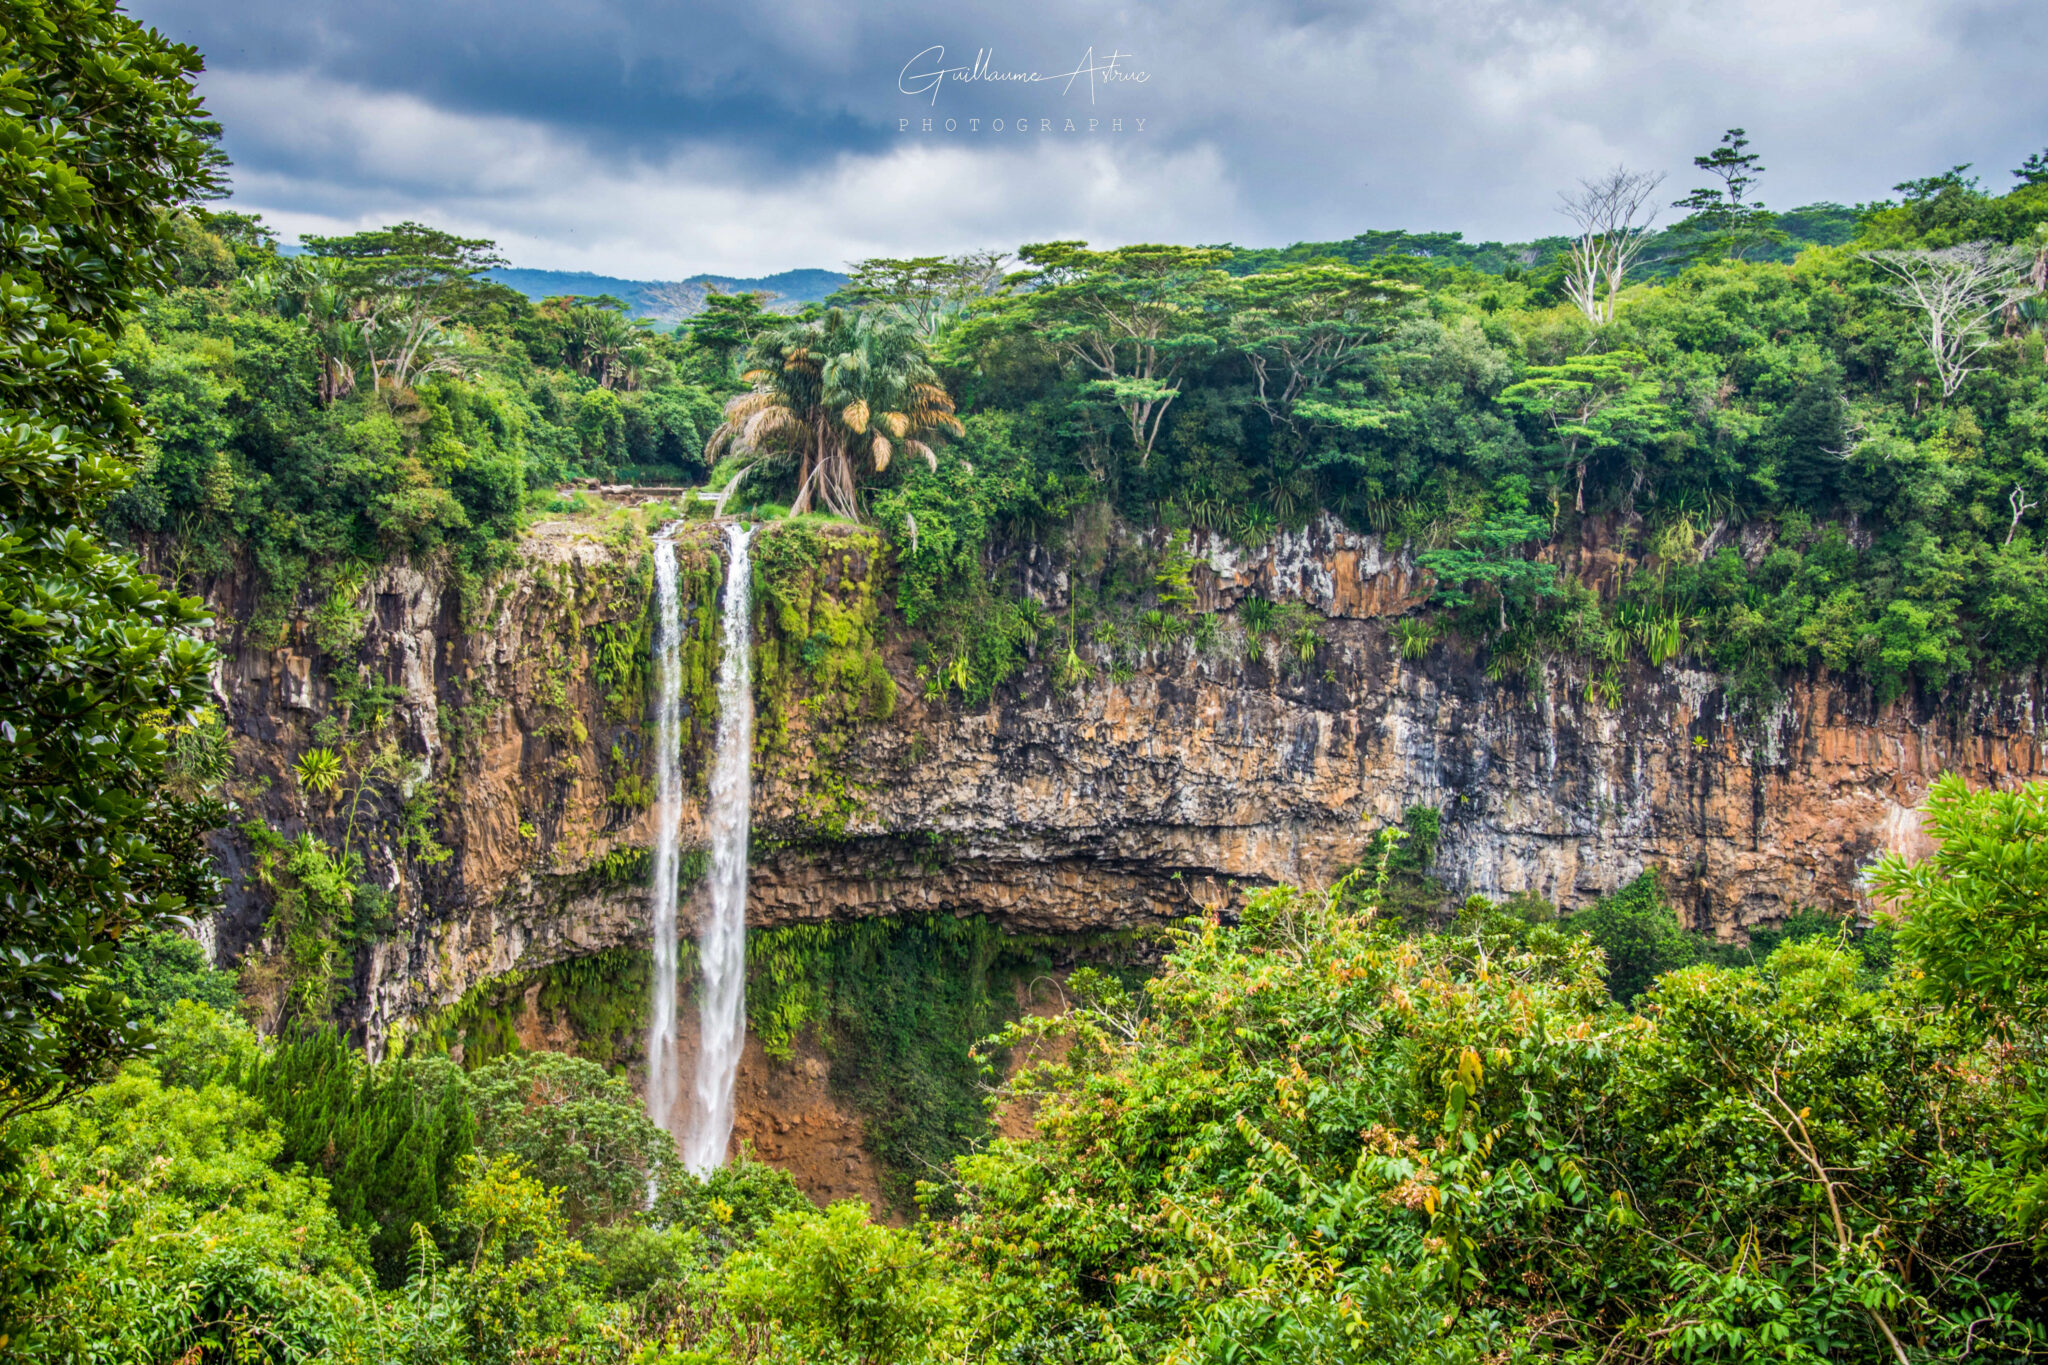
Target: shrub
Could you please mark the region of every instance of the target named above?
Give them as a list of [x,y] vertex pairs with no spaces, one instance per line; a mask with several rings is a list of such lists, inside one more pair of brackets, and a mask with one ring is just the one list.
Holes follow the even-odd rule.
[[1694,963],[1699,955],[1699,945],[1679,924],[1675,912],[1665,898],[1656,870],[1646,870],[1630,883],[1588,909],[1572,914],[1566,922],[1567,929],[1588,937],[1601,948],[1606,957],[1608,989],[1616,1001],[1630,1005],[1660,974]]

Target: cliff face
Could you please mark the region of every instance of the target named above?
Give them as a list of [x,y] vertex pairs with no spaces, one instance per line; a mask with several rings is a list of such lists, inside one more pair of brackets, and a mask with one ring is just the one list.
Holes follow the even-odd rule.
[[[2044,753],[2038,679],[2016,679],[1939,710],[1873,702],[1824,678],[1797,683],[1774,716],[1739,726],[1707,673],[1635,668],[1612,709],[1587,698],[1584,677],[1553,665],[1542,687],[1491,682],[1470,649],[1451,641],[1404,660],[1391,623],[1417,603],[1413,568],[1374,540],[1326,524],[1253,553],[1216,549],[1195,573],[1198,608],[1227,613],[1248,594],[1306,602],[1326,617],[1313,661],[1253,649],[1228,625],[1206,653],[1184,642],[1156,648],[1121,682],[1102,671],[1064,691],[1035,666],[983,708],[925,698],[907,643],[889,627],[880,543],[861,533],[811,533],[801,546],[764,534],[758,612],[760,715],[750,922],[758,926],[868,915],[983,912],[1023,931],[1073,931],[1183,915],[1232,901],[1235,884],[1330,880],[1359,859],[1373,830],[1421,804],[1442,813],[1434,874],[1458,893],[1534,892],[1576,907],[1656,864],[1697,927],[1727,934],[1803,905],[1854,903],[1860,870],[1878,851],[1917,840],[1911,808],[1941,770],[2002,784],[2040,774]],[[332,716],[373,693],[389,711],[354,751],[394,754],[355,839],[390,899],[348,1006],[377,1040],[491,977],[646,938],[647,908],[636,859],[648,843],[642,738],[647,581],[645,541],[559,524],[538,529],[514,574],[467,600],[445,574],[390,566],[359,588],[355,631],[324,655],[303,624],[276,640],[230,624],[219,690],[238,738],[244,803],[278,830],[344,837],[346,795],[308,793],[289,770],[309,746],[340,747]],[[688,785],[701,796],[718,576],[714,537],[701,527],[688,545],[693,719]],[[263,945],[276,894],[246,836],[221,841],[239,888],[215,931],[225,956]],[[250,619],[244,585],[215,585],[222,621]],[[1064,606],[1065,578],[1048,565],[1032,586],[1055,612]],[[685,813],[686,842],[702,821],[694,804]]]

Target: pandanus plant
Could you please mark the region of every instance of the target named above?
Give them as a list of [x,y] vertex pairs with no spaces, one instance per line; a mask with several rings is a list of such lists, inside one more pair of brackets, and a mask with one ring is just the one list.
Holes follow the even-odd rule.
[[818,503],[836,516],[858,519],[858,483],[865,473],[883,474],[899,452],[937,467],[937,453],[928,442],[942,432],[958,436],[962,427],[914,328],[898,317],[880,312],[831,309],[815,320],[789,323],[760,335],[750,350],[751,367],[743,377],[754,387],[726,405],[724,421],[707,442],[706,459],[714,463],[726,455],[795,457],[800,467],[791,513],[800,516]]

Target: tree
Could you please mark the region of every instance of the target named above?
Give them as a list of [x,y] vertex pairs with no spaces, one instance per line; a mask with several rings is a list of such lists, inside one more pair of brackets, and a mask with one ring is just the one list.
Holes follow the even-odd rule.
[[1916,204],[1961,197],[1973,196],[1979,193],[1980,180],[1966,173],[1971,169],[1972,163],[1960,163],[1943,172],[1924,177],[1909,179],[1895,184],[1892,189],[1903,194],[1907,202]]
[[951,256],[932,256],[908,259],[872,258],[853,265],[848,282],[831,300],[856,306],[881,305],[900,309],[922,338],[933,339],[948,320],[959,316],[973,300],[986,296],[1001,282],[1008,256],[1004,251],[987,250]]
[[1948,773],[1931,785],[1923,808],[1923,830],[1935,840],[1935,852],[1916,861],[1888,853],[1872,868],[1871,887],[1900,911],[1899,950],[1916,961],[1939,990],[2027,1025],[2048,1021],[2048,784],[2032,783],[2013,791],[1972,791],[1961,777]]
[[1977,366],[1971,362],[1994,341],[1990,321],[2002,307],[2026,293],[2033,260],[2028,252],[1987,242],[1974,242],[1936,249],[1867,251],[1860,255],[1892,277],[1883,287],[1893,298],[1919,312],[1921,337],[1932,359],[1945,399],[1952,397]]
[[1645,212],[1648,199],[1664,178],[1662,173],[1632,172],[1621,166],[1594,180],[1581,180],[1579,190],[1560,192],[1560,209],[1573,223],[1578,233],[1565,254],[1565,288],[1569,297],[1596,327],[1613,321],[1616,300],[1628,272],[1647,245],[1655,211]]
[[1472,589],[1483,588],[1496,599],[1500,630],[1507,631],[1509,602],[1523,604],[1551,593],[1555,583],[1556,565],[1528,560],[1515,552],[1526,543],[1544,538],[1547,528],[1543,517],[1512,508],[1490,517],[1465,537],[1465,546],[1426,552],[1418,557],[1417,564],[1434,575],[1438,585],[1434,595],[1447,606],[1457,607],[1473,605]]
[[2019,168],[2015,169],[2011,174],[2025,185],[2032,186],[2048,184],[2048,149],[2029,155]]
[[989,311],[984,327],[962,334],[964,346],[992,332],[1022,338],[1048,349],[1082,376],[1090,400],[1107,404],[1121,417],[1142,467],[1149,461],[1168,409],[1179,394],[1183,372],[1193,356],[1213,349],[1211,302],[1227,279],[1217,267],[1230,255],[1228,249],[1141,245],[1097,252],[1076,240],[1024,246],[1019,255],[1028,268],[1012,277],[1002,305]]
[[1972,1174],[1973,1199],[1997,1217],[2008,1218],[2034,1240],[2035,1252],[2048,1249],[2048,1066],[2042,1065],[2044,1025],[2048,1025],[2048,811],[2048,783],[2034,782],[2010,791],[1971,791],[1962,777],[1946,773],[1931,785],[1923,808],[1923,830],[1937,842],[1934,852],[1914,862],[1890,852],[1871,871],[1872,890],[1890,902],[1900,920],[1896,947],[1939,997],[1956,1005],[1974,1029],[2006,1040],[2015,1069],[2017,1098],[1997,1166],[1987,1163]]
[[1685,932],[1664,895],[1657,871],[1645,870],[1632,881],[1590,907],[1568,917],[1567,928],[1586,935],[1601,948],[1607,964],[1607,985],[1615,1001],[1630,1005],[1664,973],[1693,964],[1698,959],[1698,945]]
[[464,238],[410,221],[393,226],[337,237],[306,235],[300,241],[313,256],[331,264],[332,279],[356,299],[371,372],[386,375],[393,389],[405,389],[426,373],[452,366],[451,358],[437,350],[445,342],[441,331],[479,297],[479,280],[489,268],[506,264],[489,240]]
[[[522,1170],[516,1159],[472,1157],[466,1165],[466,1178],[457,1189],[448,1222],[464,1244],[462,1254],[449,1277],[450,1294],[461,1314],[463,1332],[469,1339],[468,1360],[498,1365],[531,1358],[525,1348],[558,1332],[569,1310],[568,1279],[575,1266],[590,1258],[571,1237],[561,1217],[559,1194]],[[445,1358],[437,1351],[427,1358]]]
[[359,369],[371,363],[369,329],[375,320],[368,301],[358,296],[332,264],[316,257],[283,261],[274,272],[256,277],[255,284],[270,291],[272,306],[280,316],[296,322],[314,345],[319,371],[316,387],[317,400],[323,408],[353,393]]
[[540,302],[534,312],[562,363],[580,374],[597,380],[601,388],[628,391],[638,387],[639,373],[646,360],[645,343],[647,323],[628,319],[628,304],[612,295],[551,297]]
[[800,464],[792,515],[809,511],[815,498],[836,516],[858,519],[857,461],[877,475],[887,470],[898,444],[936,468],[937,455],[926,439],[944,430],[958,436],[962,427],[911,323],[895,315],[833,308],[816,320],[791,322],[759,336],[750,351],[754,367],[746,377],[755,387],[727,403],[725,421],[707,443],[706,459],[714,463],[727,451],[750,456],[797,454]]
[[111,983],[153,1019],[160,1020],[180,1001],[195,1001],[229,1014],[241,1004],[234,973],[211,966],[201,945],[189,936],[171,930],[149,929],[127,936],[107,976]]
[[716,357],[723,377],[729,378],[734,358],[746,350],[763,332],[783,321],[764,306],[773,297],[766,292],[728,293],[714,289],[703,298],[702,307],[687,322],[687,336],[692,345]]
[[1711,153],[1693,158],[1694,165],[1722,182],[1718,187],[1697,188],[1672,206],[1690,210],[1690,216],[1677,226],[1701,239],[1693,251],[1694,260],[1712,260],[1725,255],[1740,260],[1756,245],[1788,241],[1788,235],[1773,226],[1774,218],[1760,201],[1750,197],[1763,171],[1757,154],[1745,151],[1749,144],[1744,128],[1731,128]]
[[302,1165],[328,1179],[333,1205],[344,1223],[363,1231],[377,1272],[388,1288],[404,1280],[416,1225],[435,1226],[443,1216],[463,1162],[470,1157],[475,1129],[461,1074],[444,1058],[393,1060],[374,1066],[343,1042],[331,1027],[293,1032],[242,1079],[242,1088],[261,1100],[282,1137],[281,1162]]
[[881,1227],[869,1222],[865,1205],[850,1199],[826,1210],[780,1213],[751,1248],[728,1262],[726,1300],[744,1317],[777,1323],[814,1360],[850,1360],[857,1365],[904,1365],[945,1358],[964,1304],[945,1263],[922,1245],[916,1231]]
[[571,1231],[617,1223],[640,1212],[653,1192],[664,1190],[684,1177],[674,1138],[654,1123],[629,1083],[586,1059],[546,1051],[508,1053],[476,1071],[470,1079],[478,1151],[490,1156],[508,1156],[558,1194]]
[[1556,366],[1531,366],[1522,381],[1501,391],[1501,402],[1540,419],[1550,427],[1561,465],[1575,476],[1575,512],[1585,512],[1585,483],[1589,459],[1607,450],[1631,446],[1667,425],[1655,382],[1641,377],[1647,363],[1641,352],[1623,350],[1573,357]]
[[92,528],[111,497],[128,486],[138,465],[139,416],[112,362],[108,333],[147,290],[167,284],[176,205],[212,190],[210,125],[190,83],[200,55],[137,24],[105,0],[0,0],[0,192],[9,208],[0,231],[0,801],[0,1120],[55,1101],[146,1041],[138,1016],[111,987],[93,982],[128,935],[206,906],[217,892],[198,836],[220,818],[218,805],[166,793],[167,731],[204,705],[213,653],[191,634],[205,613],[107,548]]
[[1259,406],[1274,423],[1292,422],[1294,405],[1304,394],[1318,388],[1362,348],[1382,338],[1395,311],[1417,291],[1412,287],[1348,266],[1314,265],[1241,277],[1220,291],[1219,300],[1228,310],[1227,338],[1246,358],[1256,378]]

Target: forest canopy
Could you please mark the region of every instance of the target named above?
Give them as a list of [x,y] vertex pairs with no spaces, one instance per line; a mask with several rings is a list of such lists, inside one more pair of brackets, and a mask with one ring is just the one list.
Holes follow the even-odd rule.
[[[1060,630],[1019,584],[1018,560],[1049,548],[1076,569],[1063,646],[1043,650],[1053,686],[1141,649],[1218,647],[1194,592],[1195,548],[1349,530],[1381,535],[1430,577],[1431,607],[1395,632],[1407,658],[1464,635],[1499,681],[1535,692],[1567,660],[1604,705],[1628,662],[1709,664],[1755,709],[1796,669],[1844,672],[1883,699],[2038,666],[2048,643],[2042,503],[2048,502],[2048,162],[2032,157],[2000,193],[1958,168],[1898,184],[1896,202],[1771,213],[1742,129],[1702,155],[1673,229],[1647,229],[1661,177],[1618,168],[1566,193],[1577,235],[1524,248],[1391,233],[1279,250],[1044,242],[1001,253],[860,263],[844,298],[792,317],[725,295],[677,333],[635,324],[615,297],[526,300],[487,281],[496,247],[415,221],[281,248],[259,219],[218,206],[217,133],[190,86],[200,58],[97,0],[0,0],[0,616],[0,1347],[21,1360],[135,1362],[1096,1362],[1913,1361],[2048,1354],[2047,783],[1985,793],[1942,779],[1921,813],[1938,851],[1872,869],[1878,924],[1806,915],[1733,946],[1685,932],[1651,871],[1567,921],[1530,895],[1415,914],[1436,813],[1375,835],[1371,856],[1328,888],[1266,887],[1166,931],[1154,973],[1071,970],[1063,1014],[1022,1020],[956,1056],[899,1045],[940,1008],[987,1025],[986,998],[933,979],[946,947],[988,969],[995,930],[943,915],[912,936],[864,929],[831,981],[781,980],[780,1049],[808,1017],[856,1021],[871,1084],[934,1089],[983,1074],[1026,1121],[981,1142],[949,1094],[889,1139],[915,1157],[922,1127],[950,1145],[922,1171],[915,1224],[886,1225],[852,1201],[823,1210],[750,1155],[700,1179],[616,1070],[500,1036],[450,1045],[461,1009],[376,1058],[332,1027],[348,955],[378,928],[351,804],[341,843],[244,826],[298,967],[269,1037],[240,1017],[237,986],[183,933],[217,894],[201,835],[223,824],[233,741],[210,703],[199,588],[245,573],[260,589],[247,639],[271,647],[315,604],[314,645],[340,655],[367,569],[397,558],[439,563],[469,587],[503,570],[534,517],[581,515],[576,480],[638,479],[745,491],[744,515],[861,518],[890,538],[898,608],[934,697],[984,701]],[[332,797],[373,770],[346,706],[291,769],[302,792]],[[1305,670],[1323,644],[1308,607],[1251,597],[1236,607],[1242,638]],[[631,971],[597,954],[547,984],[591,1012]],[[400,808],[409,856],[447,858],[416,808]],[[762,556],[771,591],[800,537]],[[1042,1042],[1005,1081],[1006,1049]]]
[[[860,262],[841,296],[791,317],[756,297],[712,295],[705,313],[667,333],[628,318],[616,298],[525,299],[482,278],[495,249],[417,223],[306,243],[289,257],[258,220],[193,205],[170,220],[179,286],[133,310],[115,353],[152,428],[146,475],[108,511],[112,532],[160,548],[188,588],[236,563],[257,568],[275,620],[390,556],[448,556],[468,574],[494,572],[527,521],[577,478],[744,487],[735,506],[770,511],[824,497],[833,515],[873,520],[891,539],[907,622],[923,632],[931,676],[976,701],[1022,668],[1038,630],[1018,588],[1017,547],[1038,542],[1071,555],[1075,526],[1099,510],[1160,546],[1178,532],[1253,548],[1329,519],[1404,546],[1437,580],[1432,631],[1461,633],[1485,650],[1493,676],[1540,686],[1551,661],[1571,660],[1595,701],[1615,694],[1622,665],[1683,657],[1721,672],[1744,708],[1768,709],[1789,675],[1816,669],[1846,675],[1884,699],[2034,667],[2048,649],[2047,466],[2043,452],[2048,185],[2023,173],[2002,193],[1961,168],[1899,184],[1893,201],[1772,213],[1757,200],[1764,173],[1739,128],[1697,161],[1702,181],[1670,228],[1645,227],[1657,179],[1620,172],[1583,187],[1586,232],[1511,248],[1387,232],[1284,250],[1030,243],[1015,252]],[[1114,640],[1159,602],[1103,565],[1074,630]]]

